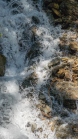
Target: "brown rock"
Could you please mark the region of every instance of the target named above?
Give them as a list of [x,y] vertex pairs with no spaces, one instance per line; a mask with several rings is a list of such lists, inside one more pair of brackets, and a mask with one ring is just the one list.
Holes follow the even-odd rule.
[[4,55],[0,54],[0,76],[4,76],[5,72],[5,68],[6,58]]
[[64,67],[69,65],[69,63],[63,63],[61,64],[56,66],[52,68],[52,75],[55,75],[60,69],[64,68]]
[[[61,95],[59,96],[63,97],[63,99],[72,99],[77,100],[78,98],[78,86],[77,82],[74,83],[70,81],[58,80],[58,82],[56,82],[55,87],[56,85],[56,89],[57,89],[61,92],[57,95]],[[62,94],[62,92],[63,92],[63,93]]]
[[57,77],[63,79],[65,75],[65,73],[64,69],[60,69],[57,73]]
[[78,64],[76,67],[72,68],[73,72],[76,74],[78,74]]
[[54,131],[54,126],[53,127],[52,125],[51,130]]
[[78,42],[74,41],[75,42],[71,42],[69,45],[69,50],[73,52],[78,52]]
[[78,135],[78,124],[75,124],[71,126],[73,133]]
[[65,71],[65,75],[64,79],[67,81],[71,80],[71,75],[70,71]]

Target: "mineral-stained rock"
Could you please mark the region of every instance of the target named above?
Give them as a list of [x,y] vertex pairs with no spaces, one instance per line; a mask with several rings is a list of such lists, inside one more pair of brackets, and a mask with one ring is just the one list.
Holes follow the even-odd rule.
[[5,72],[5,68],[6,58],[4,55],[0,54],[0,76],[4,76]]

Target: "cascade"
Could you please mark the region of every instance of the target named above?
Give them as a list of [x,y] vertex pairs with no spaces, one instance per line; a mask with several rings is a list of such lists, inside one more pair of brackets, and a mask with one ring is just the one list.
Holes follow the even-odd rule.
[[[48,96],[47,93],[48,91],[45,86],[49,77],[50,72],[51,72],[48,67],[49,61],[50,63],[53,59],[57,57],[61,57],[61,53],[58,46],[59,42],[59,37],[61,37],[64,32],[64,30],[62,30],[60,25],[55,27],[51,24],[50,25],[49,20],[42,8],[42,0],[37,0],[39,1],[33,0],[0,0],[0,31],[1,35],[0,40],[0,54],[2,54],[6,57],[5,74],[4,76],[0,77],[0,139],[45,139],[57,139],[55,128],[52,132],[51,127],[52,126],[49,126],[50,121],[58,121],[58,123],[63,123],[63,124],[59,129],[60,134],[64,128],[67,132],[68,127],[68,123],[72,123],[72,119],[77,120],[78,120],[77,114],[73,114],[66,109],[64,109],[62,103],[60,104],[55,100],[54,96]],[[47,101],[49,105],[50,112],[53,112],[53,119],[51,116],[51,120],[45,118],[41,115],[41,111],[36,107],[40,104],[39,97],[39,96],[42,92],[43,93],[41,97],[46,98]],[[64,119],[56,114],[61,113],[62,108],[63,109],[68,113],[68,117]],[[33,81],[32,77],[34,72],[35,76],[34,74],[35,77]],[[77,103],[77,112],[78,110],[78,101]],[[50,103],[50,98],[52,101],[52,103]],[[70,139],[70,137],[66,138]]]

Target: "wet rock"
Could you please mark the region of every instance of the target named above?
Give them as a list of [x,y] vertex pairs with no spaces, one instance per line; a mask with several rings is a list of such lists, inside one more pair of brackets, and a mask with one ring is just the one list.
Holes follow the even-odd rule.
[[78,135],[78,124],[75,124],[71,126],[73,134],[76,135]]
[[70,99],[64,99],[63,104],[64,107],[71,109],[77,109],[76,102],[76,100]]
[[46,98],[44,94],[42,93],[39,94],[39,99],[42,100],[46,100]]
[[69,51],[72,53],[78,52],[78,42],[71,42],[69,45]]
[[65,75],[65,73],[64,69],[60,69],[57,73],[57,77],[63,79]]
[[66,138],[70,138],[71,134],[71,131],[68,125],[62,124],[62,125],[57,127],[56,132],[56,134],[57,138],[66,139]]
[[24,88],[27,87],[31,86],[33,84],[34,86],[37,82],[38,78],[36,73],[34,72],[32,73],[31,74],[31,75],[25,79],[24,80],[21,86]]
[[43,112],[42,113],[43,116],[48,118],[52,118],[52,116]]
[[47,5],[53,1],[51,0],[43,0],[43,5]]
[[52,125],[51,130],[54,131],[54,126],[53,127]]
[[61,13],[57,10],[53,8],[52,9],[52,10],[56,16],[61,17]]
[[59,57],[54,59],[48,64],[48,67],[50,68],[56,65],[60,64],[60,58]]
[[39,29],[35,26],[32,26],[31,30],[33,34],[34,33],[36,36],[37,34],[37,30]]
[[34,57],[38,57],[41,53],[39,49],[40,49],[39,46],[40,48],[40,44],[38,43],[34,43],[28,51],[25,58],[25,61],[28,57],[30,60],[36,58]]
[[55,25],[63,23],[62,22],[62,18],[59,18],[54,20],[55,21]]
[[61,79],[57,81],[55,85],[58,90],[59,88],[60,93],[58,94],[60,95],[64,98],[62,99],[72,99],[77,100],[78,98],[78,90],[77,92],[78,88],[77,83],[78,82],[74,83],[70,81],[65,81]]
[[5,68],[6,58],[4,55],[0,54],[0,76],[4,76],[5,72]]
[[41,21],[37,18],[39,17],[33,16],[32,15],[32,20],[35,24],[39,24],[40,22]]
[[56,66],[52,68],[52,75],[56,75],[56,74],[59,70],[60,69],[64,68],[66,66],[70,64],[68,63],[63,63],[61,64]]
[[51,125],[51,131],[54,131],[55,127],[55,122],[53,121],[52,120],[49,124],[50,127]]
[[65,80],[66,81],[70,81],[71,79],[71,74],[69,70],[65,71],[64,81]]
[[46,114],[50,113],[51,112],[51,108],[47,105],[45,107],[41,107],[40,110],[44,112]]
[[38,131],[41,132],[44,130],[42,128],[38,128]]
[[31,131],[34,132],[37,128],[37,124],[35,123],[34,122],[31,126]]
[[59,9],[59,5],[56,3],[50,3],[48,6],[48,8],[52,9],[53,8],[57,9],[58,10]]
[[61,117],[65,118],[63,117],[69,117],[69,112],[67,110],[63,109],[61,112]]

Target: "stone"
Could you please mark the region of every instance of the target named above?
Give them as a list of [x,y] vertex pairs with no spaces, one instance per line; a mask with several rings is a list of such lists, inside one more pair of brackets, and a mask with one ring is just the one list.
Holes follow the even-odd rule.
[[40,107],[40,110],[44,112],[46,114],[50,113],[51,112],[51,108],[47,105],[44,107]]
[[57,10],[53,8],[52,9],[52,10],[56,16],[61,17],[61,13]]
[[52,9],[53,8],[57,9],[58,10],[59,9],[59,5],[56,3],[50,3],[48,6],[48,8]]
[[78,135],[78,124],[73,124],[71,127],[71,128],[73,132],[73,134]]
[[36,36],[37,34],[37,30],[39,29],[35,26],[32,26],[31,30],[33,34],[34,33]]
[[28,51],[25,58],[25,61],[28,57],[30,60],[36,58],[34,57],[38,57],[41,53],[39,49],[40,49],[40,43],[36,42],[33,44],[32,45]]
[[39,95],[39,99],[44,100],[46,100],[46,98],[44,94],[40,93]]
[[61,64],[56,66],[52,68],[52,75],[56,75],[56,74],[60,69],[64,68],[64,67],[69,65],[69,63],[63,63]]
[[65,73],[64,80],[66,81],[73,80],[71,78],[71,74],[69,70],[65,71]]
[[53,127],[52,125],[51,130],[54,131],[54,126]]
[[44,130],[42,128],[38,128],[38,131],[42,132]]
[[31,86],[33,84],[34,86],[37,82],[38,78],[36,73],[34,72],[32,73],[31,73],[29,77],[25,78],[21,85],[23,88]]
[[77,100],[78,98],[78,86],[76,81],[75,83],[70,81],[65,81],[62,79],[60,80],[58,80],[55,85],[56,86],[56,90],[57,89],[61,92],[57,95],[61,95],[60,96],[64,98],[62,99],[70,99]]
[[76,67],[72,68],[72,71],[76,74],[78,74],[78,64]]
[[5,70],[6,58],[4,55],[0,54],[0,76],[4,76],[5,72]]
[[76,100],[72,99],[64,99],[63,102],[63,106],[70,109],[77,109],[76,102]]
[[54,59],[48,64],[48,67],[50,68],[56,65],[60,64],[60,58],[59,57]]
[[39,18],[35,16],[32,16],[32,20],[35,24],[39,24],[40,22]]
[[69,50],[73,53],[78,52],[78,42],[74,42],[76,41],[72,42],[69,44]]
[[34,122],[31,126],[31,131],[34,132],[37,128],[37,124],[35,123]]
[[47,118],[52,118],[52,116],[48,114],[46,114],[43,112],[42,111],[42,115]]
[[63,79],[65,75],[65,73],[64,69],[60,69],[57,73],[57,77]]

